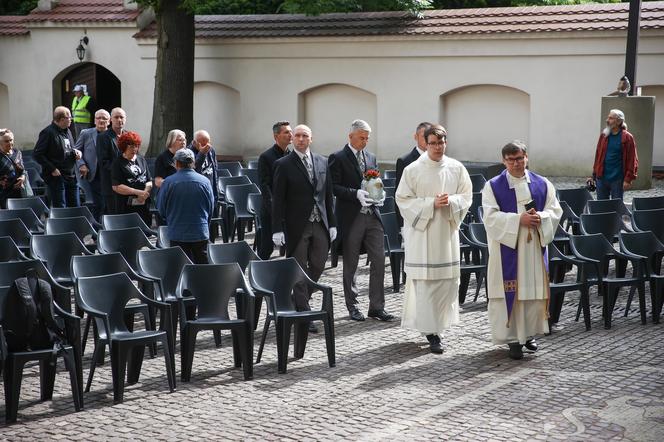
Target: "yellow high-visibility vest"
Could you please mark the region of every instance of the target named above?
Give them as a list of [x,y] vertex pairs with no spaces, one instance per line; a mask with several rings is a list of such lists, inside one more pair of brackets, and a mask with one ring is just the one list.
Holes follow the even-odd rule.
[[91,123],[91,114],[86,108],[87,105],[90,99],[90,95],[83,95],[80,100],[75,96],[72,103],[72,107],[73,121],[76,123]]

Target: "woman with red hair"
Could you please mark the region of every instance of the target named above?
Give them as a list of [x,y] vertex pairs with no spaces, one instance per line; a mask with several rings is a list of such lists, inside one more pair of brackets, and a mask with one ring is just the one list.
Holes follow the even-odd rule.
[[143,156],[138,154],[142,140],[136,132],[129,131],[124,133],[118,138],[117,142],[121,155],[113,161],[111,172],[112,189],[116,194],[116,214],[137,212],[149,227],[152,223],[150,211],[150,193],[152,186],[152,180],[146,160]]

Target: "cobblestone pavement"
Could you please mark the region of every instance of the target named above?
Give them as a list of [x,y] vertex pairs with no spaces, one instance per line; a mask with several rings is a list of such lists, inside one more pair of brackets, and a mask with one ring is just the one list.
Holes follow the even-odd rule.
[[[91,392],[85,395],[85,410],[75,414],[65,371],[60,365],[53,402],[39,402],[39,371],[33,366],[25,369],[18,423],[0,427],[0,439],[7,440],[206,440],[213,439],[236,440],[418,440],[439,439],[462,440],[547,440],[600,441],[611,440],[660,441],[664,439],[664,325],[641,324],[635,304],[624,318],[626,290],[621,291],[612,329],[604,330],[601,320],[601,302],[593,289],[591,293],[592,331],[585,331],[582,322],[574,322],[579,293],[567,294],[560,322],[552,335],[540,337],[540,350],[521,361],[508,360],[506,348],[491,345],[484,288],[476,302],[469,301],[461,308],[461,322],[444,335],[445,354],[431,355],[423,337],[400,328],[398,322],[350,322],[344,307],[340,267],[325,271],[321,281],[334,287],[337,367],[328,368],[323,333],[310,336],[304,359],[289,361],[288,374],[278,374],[274,331],[269,336],[262,362],[255,366],[255,380],[244,382],[241,370],[233,368],[229,335],[224,335],[223,348],[215,348],[211,334],[200,334],[190,383],[179,382],[179,353],[175,363],[178,374],[177,391],[169,394],[161,351],[156,359],[145,359],[139,383],[126,388],[124,404],[113,405],[110,363],[97,369]],[[389,265],[386,269],[387,310],[400,315],[403,292],[392,294]],[[368,267],[360,266],[359,279],[362,306],[367,307]],[[658,181],[655,189],[637,194],[664,194],[664,182]],[[556,179],[556,185],[572,187],[577,184],[574,179]],[[90,356],[89,349],[84,361],[86,377]],[[628,192],[627,200],[638,192]],[[474,280],[468,293],[474,293]]]

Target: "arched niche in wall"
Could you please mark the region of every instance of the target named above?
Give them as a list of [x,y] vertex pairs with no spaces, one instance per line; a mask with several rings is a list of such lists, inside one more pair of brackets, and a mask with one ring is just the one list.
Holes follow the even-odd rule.
[[9,93],[8,86],[1,82],[0,83],[0,127],[10,127],[9,108]]
[[312,148],[320,154],[328,155],[342,148],[348,140],[348,135],[352,121],[356,119],[366,120],[372,126],[372,135],[367,147],[373,153],[377,153],[376,135],[377,131],[377,102],[375,94],[353,86],[337,83],[322,85],[299,93],[298,120],[312,128],[313,136]]
[[[240,121],[240,93],[236,90],[220,83],[208,81],[195,82],[194,89],[194,130],[204,129],[208,131],[212,139],[211,143],[218,155],[243,155],[240,135],[241,126]],[[193,134],[187,134],[189,140]]]
[[466,161],[484,161],[495,162],[500,160],[500,148],[510,141],[516,139],[522,140],[527,144],[529,140],[530,116],[530,98],[528,94],[515,88],[498,85],[472,85],[452,90],[440,96],[440,121],[448,130],[448,154],[456,159]]
[[642,90],[641,95],[646,96],[655,96],[655,124],[653,144],[653,165],[660,166],[664,165],[664,124],[656,124],[664,121],[664,85],[650,85],[641,87]]
[[78,84],[85,84],[89,95],[93,98],[98,109],[105,109],[110,112],[113,108],[121,106],[121,83],[118,77],[112,72],[103,66],[95,63],[86,62],[88,63],[80,63],[67,67],[55,76],[53,80],[53,107],[61,105],[71,107],[73,96],[73,87]]

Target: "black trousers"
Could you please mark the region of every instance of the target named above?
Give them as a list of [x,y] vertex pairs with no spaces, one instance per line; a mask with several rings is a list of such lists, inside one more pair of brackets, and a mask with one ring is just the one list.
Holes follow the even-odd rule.
[[208,264],[207,245],[209,241],[207,240],[201,240],[203,241],[192,242],[188,242],[170,241],[171,246],[179,246],[185,253],[194,264]]

